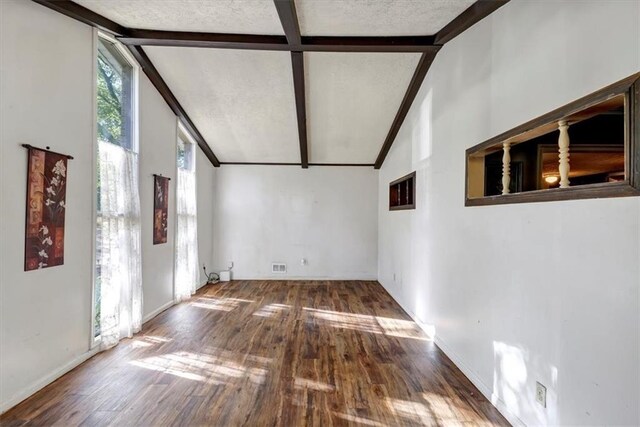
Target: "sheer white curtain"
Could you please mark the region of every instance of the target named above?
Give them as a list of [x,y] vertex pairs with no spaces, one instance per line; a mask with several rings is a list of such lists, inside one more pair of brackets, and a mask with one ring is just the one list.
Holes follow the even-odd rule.
[[179,168],[177,178],[177,219],[176,242],[175,289],[175,299],[179,301],[190,298],[195,292],[199,277],[198,245],[197,236],[196,178],[195,172],[192,170]]
[[99,205],[97,219],[98,234],[96,251],[97,275],[100,282],[100,326],[101,348],[106,349],[116,345],[121,338],[130,337],[141,329],[142,307],[140,212],[138,166],[138,154],[107,142],[99,142]]

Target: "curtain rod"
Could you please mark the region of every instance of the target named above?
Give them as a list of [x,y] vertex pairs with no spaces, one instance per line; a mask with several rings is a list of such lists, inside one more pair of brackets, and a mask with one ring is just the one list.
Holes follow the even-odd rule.
[[154,174],[156,173],[152,174],[155,177],[160,177],[170,180],[172,179],[169,177],[165,177],[161,174]]

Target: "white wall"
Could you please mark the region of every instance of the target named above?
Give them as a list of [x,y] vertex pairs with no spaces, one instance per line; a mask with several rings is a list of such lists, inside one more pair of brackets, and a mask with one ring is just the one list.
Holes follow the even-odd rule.
[[[0,402],[0,413],[6,410],[90,356],[93,252],[94,160],[94,71],[93,30],[87,26],[32,2],[19,0],[2,0],[0,4],[0,102]],[[175,116],[142,72],[140,78],[140,173],[144,314],[146,320],[173,301],[175,194],[177,123]],[[20,143],[43,147],[75,156],[69,163],[68,176],[64,265],[37,271],[23,272],[27,153]],[[172,177],[168,243],[152,246],[153,193],[153,173]],[[206,177],[212,174],[210,163],[200,163],[198,173]],[[202,230],[213,229],[212,220],[203,220]],[[205,247],[204,256],[211,260],[210,250]]]
[[214,195],[216,191],[216,171],[211,164],[200,148],[196,148],[196,170],[197,202],[198,220],[197,224],[198,230],[198,244],[200,275],[200,281],[199,286],[204,285],[207,280],[202,269],[203,264],[207,266],[207,271],[210,272],[214,271],[213,251],[214,247],[213,242],[215,238],[214,227]]
[[[22,393],[45,376],[85,353],[89,348],[91,317],[92,261],[93,151],[93,54],[92,29],[31,2],[1,1],[0,6],[0,94],[0,147],[1,151],[0,216],[0,409],[5,410],[7,402],[17,403]],[[27,154],[21,143],[28,143],[39,147],[50,146],[52,150],[72,155],[74,159],[69,161],[68,170],[64,265],[30,272],[23,272]]]
[[[139,167],[141,218],[143,301],[143,319],[146,320],[155,314],[160,309],[172,303],[174,299],[174,275],[176,195],[177,129],[177,118],[144,73],[140,72],[139,107],[140,111],[139,118]],[[153,174],[160,174],[171,179],[169,186],[168,232],[167,243],[153,245],[154,179]]]
[[[230,260],[234,262],[233,277],[238,279],[257,278],[306,278],[375,279],[377,275],[377,173],[370,167],[312,167],[305,169],[295,166],[242,166],[223,165],[217,172],[215,211],[214,257],[217,269],[226,269]],[[271,274],[271,262],[287,262],[288,271],[286,275]],[[303,267],[300,261],[303,257],[309,262]]]
[[[640,70],[640,4],[636,1],[570,1],[513,1],[445,46],[436,58],[379,175],[379,281],[425,328],[435,328],[436,341],[490,399],[526,424],[601,425],[640,425],[639,289],[640,285],[640,198],[633,198],[558,202],[464,208],[465,149]],[[417,210],[388,212],[388,182],[417,169]],[[536,380],[547,386],[548,408],[544,409],[533,400]]]

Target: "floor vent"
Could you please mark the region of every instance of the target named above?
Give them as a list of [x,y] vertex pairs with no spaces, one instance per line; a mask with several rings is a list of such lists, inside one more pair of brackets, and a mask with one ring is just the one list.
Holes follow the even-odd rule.
[[272,263],[272,273],[286,273],[286,264],[282,263]]

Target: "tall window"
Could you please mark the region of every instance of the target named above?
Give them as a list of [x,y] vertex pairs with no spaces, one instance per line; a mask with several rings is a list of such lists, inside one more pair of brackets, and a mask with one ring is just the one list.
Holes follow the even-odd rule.
[[181,130],[177,144],[177,213],[175,283],[175,296],[178,301],[188,298],[195,292],[199,276],[198,246],[197,235],[196,181],[195,168],[195,147]]
[[102,347],[107,348],[116,344],[120,338],[131,335],[141,327],[142,303],[140,236],[140,206],[138,190],[138,159],[135,132],[135,106],[136,70],[114,42],[100,37],[98,41],[97,62],[97,133],[98,147],[97,170],[97,192],[96,255],[94,295],[94,337],[100,338]]

